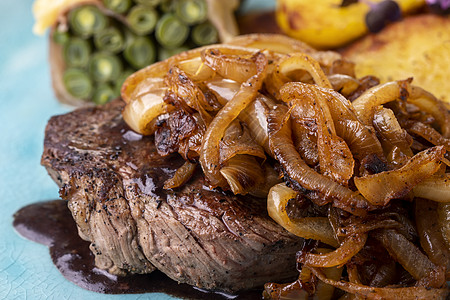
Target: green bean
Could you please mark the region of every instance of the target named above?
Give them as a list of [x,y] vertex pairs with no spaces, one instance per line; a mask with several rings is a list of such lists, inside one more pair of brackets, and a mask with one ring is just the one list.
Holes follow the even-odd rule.
[[175,8],[175,1],[173,0],[161,0],[160,4],[159,5],[159,9],[164,13],[174,12]]
[[114,53],[118,53],[124,49],[125,45],[125,39],[121,31],[118,27],[114,26],[109,26],[103,30],[98,33],[94,35],[94,44],[99,50]]
[[113,99],[118,97],[118,95],[111,85],[106,83],[105,83],[97,85],[96,87],[92,97],[92,102],[99,105],[105,104]]
[[132,66],[137,69],[142,68],[151,64],[155,61],[156,57],[156,50],[154,44],[150,38],[142,36],[136,36],[129,41],[124,51],[124,56],[127,62]]
[[104,29],[108,24],[109,18],[102,13],[98,7],[91,5],[86,5],[84,6],[80,6],[73,9],[69,12],[69,24],[74,33],[83,37],[89,37],[98,32]]
[[172,14],[164,14],[158,22],[156,26],[156,31],[155,36],[157,40],[163,47],[168,48],[176,48],[180,46],[185,42],[189,35],[189,27]]
[[103,0],[105,7],[111,10],[116,13],[121,14],[125,13],[128,11],[132,4],[132,0]]
[[132,31],[137,34],[142,35],[146,35],[151,33],[154,29],[158,20],[158,12],[154,8],[141,5],[135,5],[130,11],[126,17],[129,26]]
[[63,57],[65,62],[68,67],[82,67],[87,66],[91,52],[91,47],[88,41],[78,37],[72,37],[63,47]]
[[89,71],[91,76],[95,81],[100,82],[114,81],[119,77],[122,72],[123,67],[120,59],[115,55],[104,52],[98,52],[93,55],[89,63]]
[[188,46],[184,46],[184,45],[177,48],[170,49],[166,48],[160,48],[158,52],[158,60],[161,61],[173,56],[184,51],[186,51],[190,49]]
[[69,68],[64,72],[63,77],[63,82],[66,89],[68,93],[77,98],[87,99],[91,96],[93,88],[92,80],[91,79],[86,72],[80,69],[73,68]]
[[136,3],[141,4],[147,6],[154,7],[158,6],[161,2],[161,0],[135,0]]
[[200,46],[216,43],[219,41],[219,38],[217,29],[209,22],[205,22],[194,26],[191,33],[191,37],[194,43]]
[[56,43],[62,45],[66,44],[69,40],[70,38],[68,31],[62,31],[64,30],[55,29],[52,35],[52,40]]
[[205,0],[178,0],[175,5],[175,10],[177,17],[185,23],[189,25],[197,24],[203,22],[207,19],[207,5]]

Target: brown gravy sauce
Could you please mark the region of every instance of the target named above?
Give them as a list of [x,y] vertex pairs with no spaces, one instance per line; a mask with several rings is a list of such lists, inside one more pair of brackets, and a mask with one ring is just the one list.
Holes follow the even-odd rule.
[[13,226],[21,235],[30,240],[48,246],[52,261],[65,278],[84,289],[95,292],[109,294],[131,294],[160,292],[184,299],[262,299],[262,289],[242,292],[235,295],[231,295],[201,290],[186,284],[180,284],[169,278],[161,272],[156,271],[146,275],[132,275],[124,277],[115,276],[95,267],[93,255],[89,249],[89,242],[82,240],[78,235],[77,228],[65,201],[59,200],[35,203],[22,208],[14,214]]

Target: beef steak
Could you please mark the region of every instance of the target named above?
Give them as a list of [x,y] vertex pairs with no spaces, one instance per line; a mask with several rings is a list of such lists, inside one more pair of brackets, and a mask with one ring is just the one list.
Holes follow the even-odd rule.
[[190,284],[200,288],[230,292],[257,287],[269,281],[279,281],[296,275],[295,252],[301,248],[303,240],[290,234],[271,220],[266,211],[265,200],[247,196],[236,196],[220,191],[208,189],[200,171],[179,190],[162,190],[163,184],[184,161],[177,155],[162,157],[158,155],[152,137],[143,137],[130,130],[121,117],[122,101],[116,101],[101,107],[82,108],[68,114],[52,117],[49,121],[45,132],[44,150],[41,163],[60,187],[60,195],[68,204],[81,237],[89,242],[97,266],[115,274],[148,273],[157,268],[176,281]]

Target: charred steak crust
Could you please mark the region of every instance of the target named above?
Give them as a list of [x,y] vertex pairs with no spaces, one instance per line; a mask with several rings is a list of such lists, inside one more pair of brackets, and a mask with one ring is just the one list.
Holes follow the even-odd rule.
[[295,253],[301,246],[303,240],[286,232],[268,217],[264,200],[251,197],[235,196],[207,189],[200,172],[180,190],[162,191],[162,185],[184,161],[177,155],[162,157],[158,155],[152,138],[140,136],[129,129],[121,117],[122,101],[116,101],[102,107],[83,108],[67,114],[53,117],[49,120],[46,130],[41,163],[60,187],[60,197],[67,201],[81,237],[90,242],[98,267],[115,274],[138,273],[148,273],[157,268],[175,280],[202,288],[231,292],[260,286],[269,281],[279,281],[298,274],[295,268]]

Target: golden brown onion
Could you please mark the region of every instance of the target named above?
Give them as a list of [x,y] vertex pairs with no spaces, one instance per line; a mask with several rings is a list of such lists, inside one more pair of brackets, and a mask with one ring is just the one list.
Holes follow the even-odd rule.
[[239,90],[241,85],[239,82],[233,80],[221,78],[220,77],[216,77],[206,82],[206,86],[213,92],[222,106],[231,100],[236,94]]
[[424,124],[421,122],[413,122],[415,123],[411,126],[407,128],[408,132],[419,136],[423,138],[434,145],[441,145],[445,147],[447,151],[450,151],[450,139],[446,138],[445,138],[436,130],[428,125]]
[[442,101],[440,101],[430,93],[421,88],[416,86],[412,86],[411,89],[410,96],[407,101],[418,107],[423,111],[427,112],[433,116],[436,120],[440,127],[440,131],[444,138],[450,138],[450,115],[449,111],[445,106]]
[[202,81],[208,80],[214,77],[215,73],[214,71],[203,62],[200,56],[198,57],[197,57],[181,61],[175,66],[179,67],[182,70],[193,80],[197,82]]
[[127,104],[122,112],[122,115],[126,123],[136,132],[145,135],[149,135],[153,134],[155,129],[153,125],[157,118],[157,117],[174,109],[174,107],[164,102],[163,98],[168,88],[162,88],[154,89],[134,99]]
[[241,125],[241,124],[238,120],[234,120],[227,128],[221,141],[220,142],[220,164],[224,164],[228,160],[237,155],[241,154],[249,155],[261,158],[263,161],[266,158],[265,153],[262,147],[257,144],[248,131],[247,127]]
[[270,189],[267,200],[267,207],[269,216],[285,229],[298,236],[308,239],[313,239],[321,241],[329,245],[337,247],[339,245],[334,237],[334,233],[328,219],[323,217],[309,217],[297,219],[290,219],[286,211],[286,206],[289,200],[294,198],[297,196],[297,192],[290,188],[284,183],[279,183]]
[[209,48],[204,50],[201,54],[202,60],[207,66],[216,72],[221,76],[228,79],[233,80],[240,83],[247,81],[251,77],[255,75],[258,69],[251,58],[252,53],[247,53],[240,52],[229,54],[223,54],[220,50],[213,48]]
[[188,77],[186,73],[179,68],[174,65],[169,71],[165,78],[165,81],[168,88],[168,92],[173,96],[178,98],[181,101],[188,107],[195,109],[199,114],[202,119],[203,123],[207,126],[211,122],[212,116],[206,110],[213,110],[213,109],[206,100],[205,96],[200,88]]
[[382,160],[384,160],[383,150],[380,143],[371,127],[364,126],[357,117],[352,105],[349,100],[344,97],[340,94],[330,89],[322,88],[315,85],[311,85],[307,87],[316,91],[327,103],[330,108],[329,112],[333,121],[337,135],[344,139],[350,148],[353,155],[359,160],[363,160],[366,156],[374,154],[378,156]]
[[438,209],[437,207],[438,216],[438,220],[439,226],[441,229],[442,234],[448,248],[450,249],[450,203],[438,203]]
[[269,115],[268,120],[269,144],[273,152],[275,157],[280,163],[289,177],[305,189],[318,192],[325,200],[333,201],[333,205],[354,214],[360,215],[364,215],[372,208],[362,196],[324,176],[311,169],[301,158],[294,146],[291,137],[291,131],[289,126],[285,122],[287,111],[286,107],[279,105],[273,109]]
[[338,266],[345,264],[347,262],[363,248],[367,239],[367,234],[363,233],[350,236],[347,236],[341,244],[339,248],[331,252],[324,254],[303,253],[299,254],[297,261],[309,267],[317,267],[326,268]]
[[165,181],[164,185],[164,189],[172,189],[177,188],[181,186],[185,183],[191,178],[195,171],[197,164],[186,160],[184,164],[179,168],[175,172],[173,177]]
[[363,196],[373,205],[386,205],[392,199],[404,197],[418,184],[438,171],[441,159],[445,153],[445,148],[441,146],[437,146],[421,152],[412,157],[402,168],[395,170],[382,172],[377,174],[354,178],[354,183]]
[[254,55],[254,61],[257,67],[257,74],[249,78],[246,82],[242,84],[239,92],[235,95],[231,101],[227,102],[223,108],[219,111],[207,129],[203,138],[202,149],[200,155],[200,162],[206,178],[211,186],[224,186],[225,184],[223,176],[219,172],[220,168],[219,159],[219,143],[223,136],[226,129],[233,120],[237,118],[240,113],[244,109],[253,101],[262,85],[267,65],[267,59],[265,55],[259,52]]
[[425,252],[433,263],[438,266],[445,266],[447,273],[447,279],[450,275],[450,251],[443,237],[440,225],[436,220],[438,220],[438,211],[437,213],[438,204],[432,201],[419,198],[415,198],[415,217],[417,229],[420,239],[421,245]]
[[309,110],[305,110],[306,102],[305,105],[292,107],[291,110],[291,114],[292,138],[296,149],[299,153],[304,161],[311,167],[315,166],[319,163],[319,159],[317,143],[317,127],[314,119],[304,115],[303,113],[306,111],[314,113],[313,109]]
[[436,288],[414,287],[390,287],[380,288],[367,286],[360,284],[353,283],[342,281],[338,281],[327,278],[323,273],[323,271],[318,268],[311,267],[312,272],[322,281],[328,284],[332,285],[349,293],[368,299],[379,299],[392,300],[425,299],[434,300],[445,299],[450,292],[448,288],[434,289]]
[[289,55],[285,58],[280,61],[275,71],[280,73],[285,77],[295,76],[298,71],[302,70],[306,71],[310,74],[314,81],[318,86],[332,89],[332,86],[327,77],[321,68],[319,63],[314,59],[310,56],[304,53],[294,53]]
[[307,112],[311,107],[314,112],[313,119],[317,127],[317,144],[320,172],[326,176],[341,184],[347,185],[348,180],[353,176],[354,162],[352,153],[343,139],[337,136],[329,106],[324,98],[324,93],[322,93],[312,85],[296,82],[292,82],[284,85],[280,92],[282,100],[288,103],[292,107],[298,107]]
[[335,74],[328,76],[328,78],[334,90],[338,92],[347,97],[348,96],[356,90],[360,85],[359,81],[357,80],[353,77],[347,75],[339,74]]
[[352,102],[352,104],[360,120],[365,124],[371,126],[373,118],[374,111],[377,106],[393,101],[397,99],[406,98],[408,95],[410,88],[409,80],[405,80],[403,81],[397,81],[389,82],[384,84],[378,85],[366,91],[360,96]]
[[220,174],[225,178],[233,193],[245,195],[251,190],[260,185],[264,183],[264,171],[261,166],[261,163],[257,161],[255,157],[250,155],[243,154],[239,154],[234,156],[226,161],[223,165],[224,165],[220,170]]
[[395,260],[399,262],[403,267],[406,270],[417,280],[425,277],[431,273],[436,267],[428,258],[428,257],[421,252],[414,244],[406,239],[403,235],[392,229],[385,229],[374,235],[377,240],[379,240],[393,258]]
[[418,184],[413,188],[413,192],[415,196],[439,202],[443,202],[448,203],[450,202],[450,176],[449,172],[444,174],[436,174],[424,180]]
[[[326,283],[320,280],[316,285],[316,290],[313,299],[322,300],[329,300],[333,299],[335,287]],[[334,280],[338,280],[341,278],[344,267],[331,267],[322,269],[326,277]],[[317,253],[322,254],[328,253],[332,250],[328,249],[320,248],[316,250]],[[302,271],[304,268],[310,270],[306,266],[302,266]]]
[[264,34],[258,34],[238,36],[229,41],[228,44],[233,45],[245,47],[255,48],[263,50],[269,50],[278,53],[282,54],[286,54],[295,52],[314,53],[318,51],[308,45],[296,39],[290,38],[284,35],[276,34],[272,34],[266,33]]
[[404,129],[402,129],[394,114],[394,112],[390,109],[385,108],[381,107],[376,107],[374,111],[374,115],[373,122],[374,127],[383,140],[387,142],[391,145],[399,148],[402,153],[408,157],[412,157],[413,153],[410,147],[412,143],[412,139],[407,133]]
[[[121,93],[122,99],[127,103],[134,99],[137,95],[148,92],[147,89],[148,81],[154,80],[156,78],[164,78],[164,77],[172,66],[179,65],[186,72],[192,72],[195,68],[191,66],[197,66],[199,62],[197,58],[201,57],[201,53],[207,49],[211,48],[211,46],[203,46],[205,47],[196,48],[188,51],[182,52],[163,61],[158,62],[139,70],[128,77],[122,86]],[[249,55],[258,50],[256,49],[247,48],[222,44],[214,45],[214,49],[221,51],[236,53],[241,53]],[[196,72],[200,72],[198,69]]]
[[[266,152],[270,155],[272,155],[268,142],[267,123],[267,116],[269,109],[275,105],[275,102],[271,99],[259,93],[258,93],[257,97],[239,114],[238,118],[246,124],[249,130],[251,135],[258,144],[263,147]],[[239,90],[240,84],[235,81],[220,79],[216,79],[207,82],[207,86],[216,96],[219,102],[224,105],[234,97]]]

